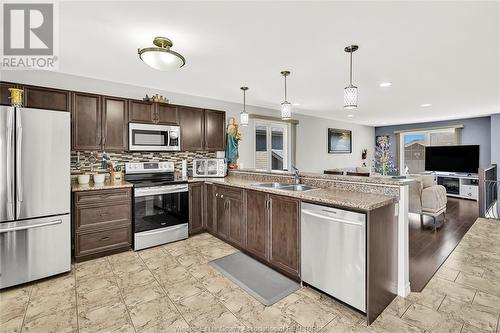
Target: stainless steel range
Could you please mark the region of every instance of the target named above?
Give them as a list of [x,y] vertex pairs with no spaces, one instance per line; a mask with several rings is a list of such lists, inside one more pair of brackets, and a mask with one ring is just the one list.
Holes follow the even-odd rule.
[[161,161],[155,162],[125,163],[125,180],[134,184],[133,199],[133,209],[134,251],[187,238],[188,234],[189,205],[188,198],[188,185],[186,181],[174,181],[174,162]]

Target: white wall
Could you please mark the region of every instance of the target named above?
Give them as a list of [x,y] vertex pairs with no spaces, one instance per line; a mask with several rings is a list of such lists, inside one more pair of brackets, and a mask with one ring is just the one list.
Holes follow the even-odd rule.
[[[368,148],[367,165],[371,166],[373,158],[375,135],[374,127],[320,118],[297,115],[295,116],[300,122],[297,128],[296,166],[301,170],[313,172],[323,172],[325,169],[354,167],[362,165],[361,153],[364,148]],[[327,128],[347,129],[352,131],[352,154],[328,154]]]
[[[316,172],[321,172],[325,169],[361,166],[361,149],[368,148],[368,159],[370,163],[373,157],[374,141],[374,128],[366,126],[297,114],[294,114],[294,118],[299,120],[296,130],[296,165],[301,171]],[[227,111],[227,119],[234,116],[239,123],[239,114],[242,109],[242,104],[222,101],[208,98],[170,92],[107,81],[47,71],[3,71],[1,80],[11,82],[22,83],[64,89],[130,98],[142,99],[146,93],[150,95],[158,93],[167,97],[171,103],[176,104],[217,109]],[[328,127],[353,130],[353,154],[327,154],[327,131]],[[255,138],[254,127],[251,122],[248,127],[241,127],[242,139],[240,143],[240,157],[239,161],[246,168],[254,168],[254,144]],[[279,109],[274,110],[260,107],[247,106],[247,113],[280,117]]]

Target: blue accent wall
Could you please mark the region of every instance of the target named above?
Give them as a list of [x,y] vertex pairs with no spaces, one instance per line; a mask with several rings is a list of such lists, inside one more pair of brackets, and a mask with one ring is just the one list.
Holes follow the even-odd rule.
[[[496,159],[500,166],[500,113],[492,117],[493,121],[489,117],[482,117],[444,121],[420,123],[398,125],[378,127],[375,128],[375,136],[386,135],[390,136],[391,148],[395,160],[396,158],[396,137],[394,133],[396,131],[408,130],[456,125],[463,125],[461,140],[461,144],[468,145],[480,145],[480,167],[488,167],[492,162],[492,154]],[[492,151],[492,145],[495,151],[494,155]],[[393,162],[398,166],[397,160]],[[495,124],[495,131],[493,128],[493,123]],[[490,135],[495,132],[494,136]]]

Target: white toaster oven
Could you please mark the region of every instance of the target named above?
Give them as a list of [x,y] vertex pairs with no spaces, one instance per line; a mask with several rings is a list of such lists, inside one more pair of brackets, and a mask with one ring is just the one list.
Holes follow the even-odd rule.
[[193,177],[226,177],[227,167],[226,160],[223,158],[216,158],[212,159],[193,159]]

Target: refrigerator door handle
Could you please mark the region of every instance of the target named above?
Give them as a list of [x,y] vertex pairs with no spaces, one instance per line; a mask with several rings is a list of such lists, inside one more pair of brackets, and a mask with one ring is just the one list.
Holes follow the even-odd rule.
[[23,193],[22,174],[21,176],[22,168],[22,160],[21,156],[22,144],[22,134],[21,114],[19,109],[17,109],[16,121],[17,123],[16,151],[16,187],[17,191],[16,206],[16,216],[20,216],[21,205],[23,198]]
[[7,178],[6,182],[7,188],[7,220],[14,220],[14,204],[13,181],[13,176],[12,171],[14,151],[13,138],[13,129],[14,115],[13,108],[7,108],[7,141],[6,139],[7,146],[7,155],[6,172]]
[[29,225],[29,224],[11,227],[9,228],[0,228],[0,234],[3,233],[25,230],[42,227],[61,224],[63,222],[61,218],[56,220],[52,220],[52,221],[35,224]]

